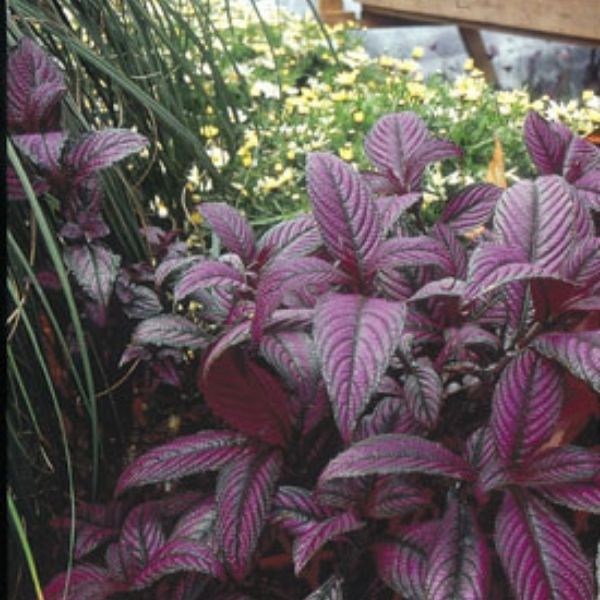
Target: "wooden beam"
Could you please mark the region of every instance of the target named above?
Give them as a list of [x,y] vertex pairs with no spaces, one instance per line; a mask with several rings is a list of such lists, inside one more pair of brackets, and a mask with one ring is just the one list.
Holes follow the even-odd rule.
[[468,54],[472,57],[475,65],[478,69],[482,71],[487,82],[492,85],[497,85],[498,82],[492,61],[488,55],[479,30],[470,28],[459,27],[459,32]]

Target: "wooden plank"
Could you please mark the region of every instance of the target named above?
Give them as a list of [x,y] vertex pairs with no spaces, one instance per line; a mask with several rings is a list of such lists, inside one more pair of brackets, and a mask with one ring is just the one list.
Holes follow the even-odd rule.
[[350,11],[343,11],[343,0],[318,0],[318,12],[323,21],[329,25],[333,25],[340,22],[355,21],[356,19],[354,13]]
[[391,15],[397,14],[405,18],[420,18],[433,21],[448,21],[467,27],[500,29],[512,31],[534,32],[581,41],[600,43],[600,2],[596,0],[369,0],[362,5],[367,12]]
[[479,30],[475,29],[460,27],[459,32],[468,54],[472,57],[475,65],[478,69],[482,71],[487,82],[492,85],[497,85],[498,81],[496,75],[493,64],[488,55]]

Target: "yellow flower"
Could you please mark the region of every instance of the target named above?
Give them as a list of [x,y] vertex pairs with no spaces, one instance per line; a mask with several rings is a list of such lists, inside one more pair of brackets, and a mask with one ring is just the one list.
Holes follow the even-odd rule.
[[582,91],[581,96],[583,102],[588,102],[594,99],[594,94],[593,90],[587,89],[586,89]]
[[339,155],[342,159],[346,161],[350,161],[354,158],[354,154],[352,146],[348,143],[346,143],[339,151]]
[[252,164],[252,158],[251,154],[247,153],[246,153],[242,155],[242,165],[247,168],[251,166]]
[[200,134],[209,139],[215,137],[219,134],[219,130],[218,127],[210,125],[205,125],[200,128]]
[[199,211],[196,211],[190,214],[190,221],[195,225],[200,225],[202,222],[202,217]]
[[345,71],[338,73],[335,78],[335,82],[340,85],[345,86],[351,86],[355,83],[358,73],[357,69],[349,72]]
[[353,118],[354,122],[358,123],[362,123],[364,120],[365,116],[363,112],[359,110],[353,113]]
[[280,173],[282,172],[284,168],[282,164],[282,163],[279,162],[274,165],[274,169],[276,173]]
[[413,82],[411,81],[407,83],[407,89],[411,98],[424,98],[425,96],[426,89],[425,85],[419,82]]
[[465,61],[463,68],[466,71],[470,71],[474,69],[474,60],[471,58],[467,58]]
[[200,194],[192,194],[191,198],[192,202],[197,204],[201,202],[201,198]]
[[289,161],[291,161],[295,160],[296,156],[296,154],[294,150],[288,150],[286,156]]
[[417,59],[419,59],[423,57],[424,53],[424,49],[420,46],[415,46],[417,47],[414,47],[411,54],[412,58]]
[[331,94],[331,98],[334,102],[338,102],[347,100],[349,99],[349,95],[348,94],[345,90],[340,90],[342,91],[334,92]]
[[205,111],[207,115],[212,115],[214,112],[213,106],[209,105],[206,107],[206,111]]
[[378,60],[380,66],[385,67],[391,67],[395,65],[395,59],[389,56],[385,55],[381,55]]
[[397,65],[400,71],[406,73],[410,73],[419,70],[419,64],[415,61],[411,59],[406,60],[402,60],[398,61]]

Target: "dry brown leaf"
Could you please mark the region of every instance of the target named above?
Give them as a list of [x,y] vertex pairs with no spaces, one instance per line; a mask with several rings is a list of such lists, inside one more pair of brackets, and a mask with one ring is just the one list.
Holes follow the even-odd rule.
[[507,183],[505,173],[504,155],[502,146],[500,140],[494,135],[494,149],[491,161],[490,161],[485,179],[489,183],[494,184],[502,188],[507,188]]

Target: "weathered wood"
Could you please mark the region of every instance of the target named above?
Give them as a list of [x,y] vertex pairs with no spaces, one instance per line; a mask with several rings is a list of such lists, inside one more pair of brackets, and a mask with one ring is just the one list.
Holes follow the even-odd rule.
[[498,29],[507,31],[544,34],[552,37],[596,44],[600,42],[600,2],[596,0],[369,0],[361,4],[364,10],[370,15],[378,14],[413,19],[422,19],[426,21],[455,23],[460,27]]
[[470,28],[460,27],[459,32],[468,54],[472,57],[475,65],[478,69],[482,71],[487,82],[493,85],[498,83],[492,61],[488,55],[479,30]]
[[353,12],[343,10],[343,0],[319,0],[318,5],[318,11],[320,16],[324,22],[330,25],[351,20],[356,20]]

